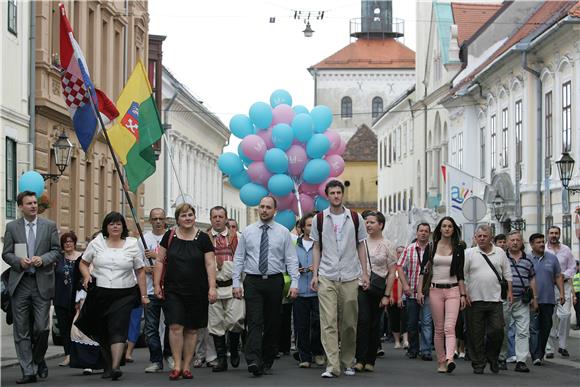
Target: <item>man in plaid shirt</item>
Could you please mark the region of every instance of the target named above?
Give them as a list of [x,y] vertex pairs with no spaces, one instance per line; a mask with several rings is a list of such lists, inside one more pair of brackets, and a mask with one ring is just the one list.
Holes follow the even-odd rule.
[[[407,246],[403,252],[397,263],[398,276],[403,287],[403,291],[407,298],[407,330],[409,341],[409,345],[407,356],[411,359],[415,359],[420,354],[422,359],[428,361],[432,360],[431,350],[432,334],[432,318],[427,296],[422,307],[417,301],[417,289],[423,256],[427,257],[429,253],[429,237],[432,229],[428,223],[421,223],[417,226],[416,233],[416,241]],[[421,323],[421,345],[419,345],[419,337],[418,328],[421,309],[423,313]],[[387,294],[390,294],[392,283],[389,283]]]

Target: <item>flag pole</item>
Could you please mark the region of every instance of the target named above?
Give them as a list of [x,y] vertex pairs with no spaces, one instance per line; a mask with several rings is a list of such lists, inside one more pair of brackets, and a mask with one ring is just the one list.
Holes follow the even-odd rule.
[[[120,166],[111,144],[105,125],[99,112],[95,105],[95,101],[93,99],[93,90],[89,85],[85,84],[88,89],[90,102],[93,112],[98,120],[105,137],[107,145],[109,149],[123,190],[125,194],[125,197],[130,208],[132,216],[134,220],[142,243],[144,248],[146,249],[147,245],[134,207],[121,172]],[[151,267],[153,264],[151,258],[147,258]]]

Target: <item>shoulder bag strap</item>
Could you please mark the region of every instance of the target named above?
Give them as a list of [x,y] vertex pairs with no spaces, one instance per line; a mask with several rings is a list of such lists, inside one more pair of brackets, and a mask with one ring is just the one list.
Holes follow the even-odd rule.
[[322,211],[317,214],[317,228],[319,239],[320,252],[322,253],[322,243],[323,235],[322,237],[323,228],[324,216]]
[[501,283],[502,280],[499,274],[496,269],[487,256],[487,255],[482,252],[479,253],[484,257],[484,258],[490,267],[491,268],[498,279],[499,282]]
[[367,240],[364,240],[364,244],[366,249],[368,262],[369,262],[369,274],[372,270],[372,265],[370,257],[370,254],[368,246]]
[[351,216],[351,218],[353,222],[355,230],[355,244],[358,245],[359,241],[358,234],[359,230],[359,221],[358,214],[356,211],[352,210],[350,210]]
[[[521,275],[519,271],[517,266],[517,262],[514,262],[514,263],[513,267],[515,268],[517,275],[519,278],[522,284],[523,287],[524,284],[523,277]],[[510,259],[512,259],[511,256]],[[523,260],[523,257],[522,258]]]

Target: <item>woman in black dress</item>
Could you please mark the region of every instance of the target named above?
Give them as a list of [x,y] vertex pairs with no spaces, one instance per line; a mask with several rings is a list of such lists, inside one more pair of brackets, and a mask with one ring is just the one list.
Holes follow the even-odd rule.
[[169,376],[170,380],[176,380],[180,378],[189,379],[193,378],[190,367],[196,346],[197,334],[197,329],[206,328],[208,323],[208,303],[213,303],[217,300],[216,281],[216,269],[213,245],[208,235],[200,230],[195,225],[195,210],[189,203],[183,203],[176,208],[175,215],[177,227],[167,232],[160,243],[154,276],[156,297],[165,299],[164,305],[165,321],[169,328],[169,336],[174,362],[174,366]]

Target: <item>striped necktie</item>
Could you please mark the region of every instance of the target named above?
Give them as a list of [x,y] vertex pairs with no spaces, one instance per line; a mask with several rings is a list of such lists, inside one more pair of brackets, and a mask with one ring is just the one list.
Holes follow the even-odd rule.
[[269,248],[268,233],[269,225],[265,224],[261,226],[262,230],[261,240],[260,244],[259,265],[259,270],[262,275],[266,275],[268,270],[268,252]]

